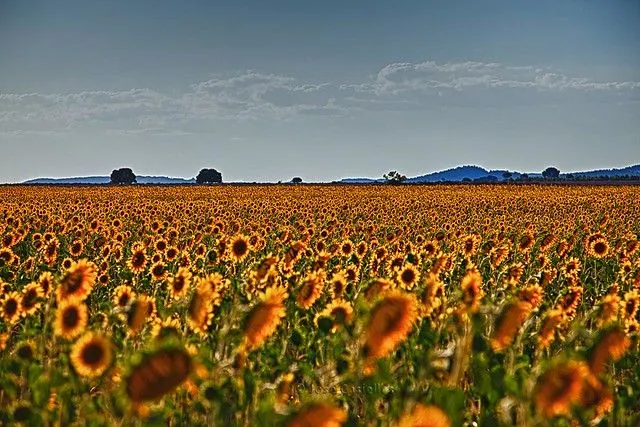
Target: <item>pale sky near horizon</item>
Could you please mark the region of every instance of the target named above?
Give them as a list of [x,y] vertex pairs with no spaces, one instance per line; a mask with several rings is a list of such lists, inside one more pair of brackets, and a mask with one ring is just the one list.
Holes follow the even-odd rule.
[[203,0],[0,0],[0,182],[18,182],[29,178],[108,175],[113,168],[129,166],[139,175],[194,177],[203,166],[219,169],[225,181],[278,181],[300,176],[306,181],[329,181],[346,177],[378,177],[392,169],[411,176],[471,163],[488,168],[538,172],[552,164],[564,172],[640,164],[640,0],[501,0],[295,1],[291,0],[214,2]]

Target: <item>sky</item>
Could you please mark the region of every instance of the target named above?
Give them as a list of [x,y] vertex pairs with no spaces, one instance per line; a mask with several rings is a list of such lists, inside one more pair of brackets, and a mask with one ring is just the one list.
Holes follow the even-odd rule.
[[564,172],[640,164],[640,0],[430,0],[362,1],[238,0],[227,2],[204,0],[0,0],[0,182],[18,182],[37,177],[108,175],[114,168],[131,167],[137,175],[195,176],[201,168],[212,167],[222,172],[224,181],[284,181],[298,175],[306,181],[328,181],[348,177],[379,177],[393,169],[411,177],[464,164],[537,173],[552,164]]

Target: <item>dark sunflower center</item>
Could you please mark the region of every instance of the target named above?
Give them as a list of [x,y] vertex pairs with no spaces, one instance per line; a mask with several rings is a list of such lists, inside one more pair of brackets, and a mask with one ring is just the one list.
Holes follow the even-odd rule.
[[233,251],[236,256],[240,256],[244,255],[247,251],[248,247],[247,243],[243,240],[239,240],[233,243]]
[[13,298],[6,301],[4,309],[5,309],[5,313],[10,316],[12,316],[17,312],[18,306],[18,302],[14,299]]
[[405,283],[411,283],[413,282],[415,278],[415,273],[412,271],[414,270],[406,269],[408,270],[404,270],[401,276],[401,280]]
[[78,323],[79,319],[79,315],[77,307],[68,307],[64,312],[62,318],[63,324],[65,328],[71,328],[75,327]]
[[95,365],[101,362],[104,356],[105,352],[102,346],[98,343],[89,343],[83,350],[81,356],[83,362],[89,365]]

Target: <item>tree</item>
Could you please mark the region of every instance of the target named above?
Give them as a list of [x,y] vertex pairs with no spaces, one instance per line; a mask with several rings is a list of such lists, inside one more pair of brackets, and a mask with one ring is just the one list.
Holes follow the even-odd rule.
[[504,179],[509,179],[513,177],[513,173],[508,171],[506,171],[502,173],[503,180]]
[[552,178],[558,178],[560,174],[560,172],[557,168],[553,167],[547,167],[542,173],[543,178],[547,179]]
[[119,168],[121,169],[113,170],[111,174],[110,179],[111,184],[132,184],[137,182],[136,177],[131,168]]
[[221,173],[214,169],[201,169],[196,178],[196,184],[203,184],[208,183],[206,184],[217,183],[222,183],[222,177]]
[[403,175],[402,175],[396,171],[391,171],[388,173],[383,175],[383,177],[386,181],[386,183],[393,184],[400,184],[406,181],[407,177]]
[[297,184],[302,183],[302,178],[298,177],[294,177],[291,181],[293,183]]

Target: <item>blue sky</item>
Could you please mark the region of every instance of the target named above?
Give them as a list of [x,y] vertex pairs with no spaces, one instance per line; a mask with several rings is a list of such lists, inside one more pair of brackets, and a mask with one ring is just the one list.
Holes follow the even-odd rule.
[[637,0],[489,1],[268,1],[242,1],[0,0],[0,182],[14,182],[40,176],[106,175],[115,167],[130,166],[136,173],[191,177],[202,167],[216,167],[227,181],[278,181],[300,176],[307,181],[323,181],[356,176],[378,177],[392,168],[411,176],[462,164],[536,172],[552,164],[564,171],[640,164],[640,4]]

